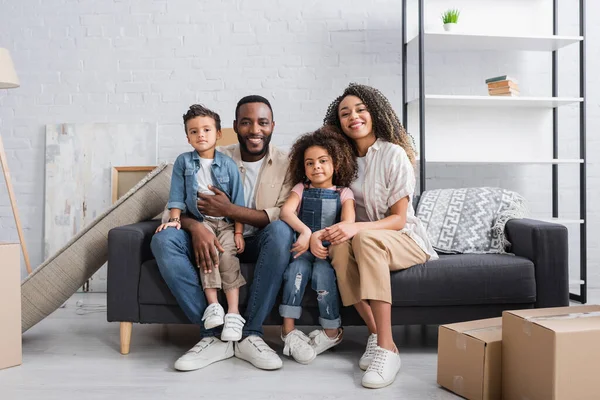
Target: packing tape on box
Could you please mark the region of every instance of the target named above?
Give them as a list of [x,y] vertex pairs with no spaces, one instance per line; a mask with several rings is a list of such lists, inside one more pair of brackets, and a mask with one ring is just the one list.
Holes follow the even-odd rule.
[[464,378],[461,376],[454,376],[453,379],[453,387],[452,391],[458,394],[459,394],[463,393],[464,383]]
[[470,334],[475,332],[490,331],[498,330],[502,328],[502,325],[494,325],[492,326],[472,329],[463,331],[464,332],[457,333],[456,338],[456,348],[460,350],[466,350],[467,344],[467,336],[464,334]]
[[531,336],[532,328],[533,324],[538,321],[559,320],[566,320],[582,318],[600,317],[600,312],[586,312],[582,313],[570,313],[547,316],[525,317],[523,325],[523,331],[526,335]]

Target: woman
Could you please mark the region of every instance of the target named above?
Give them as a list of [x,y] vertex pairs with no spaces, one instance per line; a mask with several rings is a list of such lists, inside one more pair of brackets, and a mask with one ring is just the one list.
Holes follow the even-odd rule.
[[385,387],[392,383],[400,369],[401,361],[392,337],[390,271],[400,270],[438,258],[419,219],[415,216],[412,204],[415,181],[414,169],[415,155],[410,138],[404,129],[389,102],[382,93],[372,87],[351,83],[340,96],[329,106],[324,123],[338,128],[355,148],[358,164],[358,177],[350,187],[354,194],[356,202],[356,223],[341,222],[327,229],[321,239],[332,242],[329,252],[337,277],[339,289],[344,306],[354,305],[370,331],[366,350],[359,362],[360,368],[366,371],[362,379],[363,386],[371,388]]

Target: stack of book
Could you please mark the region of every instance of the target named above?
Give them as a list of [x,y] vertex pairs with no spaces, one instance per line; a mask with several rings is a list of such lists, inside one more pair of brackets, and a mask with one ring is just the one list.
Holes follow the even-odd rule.
[[520,92],[517,80],[507,75],[504,75],[487,79],[486,80],[488,87],[488,92],[490,96],[518,96]]

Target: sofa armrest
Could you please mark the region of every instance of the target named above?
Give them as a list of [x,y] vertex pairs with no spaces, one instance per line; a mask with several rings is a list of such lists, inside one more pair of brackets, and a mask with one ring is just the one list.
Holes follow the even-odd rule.
[[569,295],[568,244],[568,230],[564,225],[529,219],[512,219],[506,225],[506,235],[512,246],[510,251],[516,255],[524,257],[532,261],[535,267],[536,291],[536,308],[565,306],[569,305]]
[[146,261],[154,258],[150,246],[151,239],[156,229],[160,224],[160,220],[151,220],[115,228],[110,230],[108,236],[107,297],[107,321],[116,321],[139,322],[139,312],[138,289],[142,264]]

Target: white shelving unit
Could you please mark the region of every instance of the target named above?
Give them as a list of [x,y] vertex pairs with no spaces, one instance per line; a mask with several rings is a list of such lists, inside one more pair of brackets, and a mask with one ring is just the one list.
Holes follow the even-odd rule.
[[[532,9],[531,3],[517,0],[467,2],[462,0],[456,0],[452,7],[461,8],[461,19],[466,11],[472,13],[466,25],[459,22],[460,32],[432,31],[433,26],[441,28],[438,11],[446,9],[448,4],[441,0],[428,0],[427,19],[425,15],[425,0],[411,0],[411,13],[407,13],[408,0],[403,0],[403,124],[410,132],[420,132],[417,138],[421,193],[426,189],[427,165],[433,163],[474,165],[483,164],[525,165],[530,164],[548,165],[552,170],[552,216],[541,220],[566,225],[571,230],[579,230],[580,250],[579,279],[570,280],[569,285],[580,289],[579,294],[571,293],[571,298],[585,304],[587,297],[586,171],[585,140],[585,0],[574,1],[574,6],[579,5],[579,36],[558,36],[558,20],[557,1],[540,2],[542,9]],[[546,52],[552,55],[552,95],[546,97],[528,96],[506,97],[451,93],[444,94],[427,91],[425,83],[425,52],[468,53],[471,60],[475,51],[488,58],[490,52],[505,52],[503,56],[514,57],[516,52]],[[558,167],[568,164],[578,166],[580,189],[580,218],[560,218],[558,207]],[[577,108],[580,114],[579,157],[561,158],[558,153],[558,110],[562,107]],[[579,46],[579,97],[561,97],[558,93],[558,51],[569,46]],[[418,48],[418,79],[417,98],[409,99],[407,85],[407,64],[408,48],[412,45]],[[436,60],[447,63],[450,58],[437,56]],[[512,118],[529,120],[515,125]],[[425,118],[425,114],[437,116],[435,120]],[[552,35],[534,34],[552,30]],[[464,78],[455,87],[464,87]],[[459,124],[462,130],[450,130]],[[409,118],[414,125],[416,120],[418,128],[408,123]],[[523,7],[518,12],[514,7]],[[415,11],[419,18],[414,19]]]
[[[567,46],[583,41],[583,36],[560,36],[556,35],[544,36],[515,36],[465,33],[443,32],[425,32],[425,45],[428,51],[484,51],[488,50],[499,51],[555,51]],[[415,36],[408,43],[416,41],[419,36]]]
[[[446,95],[426,94],[424,103],[428,106],[454,106],[461,107],[465,106],[472,107],[511,107],[554,108],[583,102],[583,98],[540,97],[517,97],[485,96],[461,95]],[[418,106],[419,99],[414,99],[408,102],[408,106]]]

